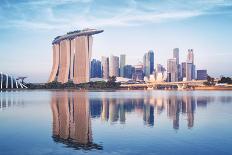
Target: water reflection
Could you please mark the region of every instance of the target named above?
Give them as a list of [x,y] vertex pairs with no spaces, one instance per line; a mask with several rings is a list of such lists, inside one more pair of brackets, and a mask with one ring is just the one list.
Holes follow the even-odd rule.
[[54,141],[63,143],[67,145],[68,147],[72,147],[76,149],[82,149],[86,150],[95,149],[102,149],[102,146],[98,144],[93,143],[91,126],[90,115],[89,100],[86,92],[75,92],[71,93],[65,92],[60,93],[56,92],[57,93],[53,93],[52,98],[51,105],[53,116],[53,136]]
[[21,95],[17,92],[13,92],[15,93],[13,94],[10,92],[0,92],[0,110],[4,110],[15,106],[24,106],[25,102],[24,104],[24,100],[22,96],[19,96]]
[[[101,144],[94,143],[94,140],[92,136],[91,119],[98,119],[104,122],[112,124],[118,123],[125,124],[127,120],[126,118],[127,114],[134,113],[138,114],[143,121],[145,126],[151,127],[160,125],[154,121],[162,114],[166,115],[172,122],[173,129],[177,131],[180,127],[180,115],[186,118],[186,126],[190,128],[194,127],[194,118],[196,107],[202,108],[206,108],[208,104],[215,101],[215,96],[180,95],[151,96],[142,98],[129,98],[123,97],[121,98],[113,97],[102,92],[97,97],[90,96],[91,92],[82,92],[70,91],[68,92],[52,92],[51,106],[53,117],[53,138],[55,142],[64,143],[68,147],[87,150],[95,149],[99,150],[103,149]],[[231,102],[231,97],[221,97],[217,99],[224,102]]]

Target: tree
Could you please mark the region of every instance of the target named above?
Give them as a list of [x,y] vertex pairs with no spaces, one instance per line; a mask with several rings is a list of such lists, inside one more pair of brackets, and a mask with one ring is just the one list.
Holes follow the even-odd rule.
[[116,80],[116,76],[110,76],[108,79],[107,83],[107,87],[110,88],[118,88],[120,85],[120,83],[117,83]]
[[222,76],[220,80],[219,79],[218,83],[223,83],[232,84],[232,79],[229,77],[224,77]]
[[209,76],[207,76],[207,81],[203,83],[205,84],[203,85],[211,86],[215,85],[215,83],[214,78],[213,78]]

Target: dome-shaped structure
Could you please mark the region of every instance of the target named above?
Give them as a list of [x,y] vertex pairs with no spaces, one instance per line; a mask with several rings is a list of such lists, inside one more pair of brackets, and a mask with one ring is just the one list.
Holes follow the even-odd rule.
[[0,75],[0,89],[14,89],[23,88],[27,88],[23,83],[18,80],[20,79],[15,79],[14,77],[7,74],[5,74],[1,72]]

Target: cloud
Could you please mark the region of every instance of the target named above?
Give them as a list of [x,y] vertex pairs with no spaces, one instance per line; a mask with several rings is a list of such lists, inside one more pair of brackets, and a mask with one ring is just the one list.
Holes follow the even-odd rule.
[[20,28],[41,30],[62,29],[70,29],[88,27],[120,26],[134,26],[149,23],[155,23],[166,22],[174,20],[181,20],[202,15],[219,14],[225,13],[230,14],[232,13],[231,9],[226,9],[232,7],[232,1],[228,0],[213,0],[215,1],[207,0],[204,1],[200,0],[191,1],[175,0],[169,0],[157,2],[151,1],[146,1],[130,0],[126,1],[122,0],[115,1],[101,0],[50,0],[40,0],[17,2],[13,3],[10,1],[5,0],[3,4],[0,7],[0,18],[2,22],[0,28]]

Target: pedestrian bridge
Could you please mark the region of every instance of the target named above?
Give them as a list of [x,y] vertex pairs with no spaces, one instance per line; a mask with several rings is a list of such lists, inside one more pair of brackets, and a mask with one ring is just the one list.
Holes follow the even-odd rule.
[[160,86],[167,88],[169,88],[175,86],[179,88],[177,89],[184,89],[184,88],[197,86],[204,85],[202,84],[208,80],[194,80],[192,81],[186,81],[170,82],[149,82],[141,84],[121,84],[121,86],[119,87],[125,88],[129,88],[127,89],[134,88],[145,88],[152,89],[156,88]]
[[23,80],[21,82],[19,77],[18,79],[17,77],[17,79],[12,76],[8,75],[9,74],[5,74],[1,72],[0,73],[0,90],[7,89],[17,89],[22,88],[20,89],[25,88],[26,88],[28,87],[24,85]]

